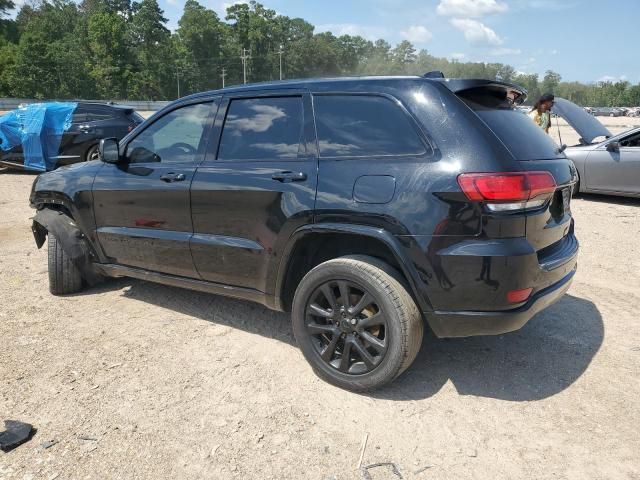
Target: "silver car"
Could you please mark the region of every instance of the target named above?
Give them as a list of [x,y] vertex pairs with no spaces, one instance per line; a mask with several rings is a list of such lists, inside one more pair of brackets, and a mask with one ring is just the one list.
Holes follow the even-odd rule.
[[640,127],[629,130],[615,136],[594,117],[586,112],[580,107],[567,100],[556,97],[553,111],[568,122],[581,136],[580,145],[573,146],[566,148],[565,153],[575,164],[579,178],[578,182],[574,188],[574,192],[594,193],[635,197],[640,197]]

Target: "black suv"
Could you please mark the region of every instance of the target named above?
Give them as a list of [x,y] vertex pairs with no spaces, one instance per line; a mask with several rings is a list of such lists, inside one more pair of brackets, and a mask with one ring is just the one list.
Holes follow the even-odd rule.
[[[145,120],[132,108],[124,105],[86,102],[79,102],[72,115],[72,123],[68,130],[63,133],[57,156],[50,159],[56,166],[60,166],[97,159],[99,139],[113,137],[120,139],[125,136]],[[7,169],[25,169],[22,145],[18,145],[6,152],[0,151],[0,171]]]
[[103,277],[132,277],[259,302],[271,309],[290,311],[296,340],[317,374],[340,387],[364,391],[390,382],[412,364],[422,343],[424,320],[438,337],[499,334],[519,329],[537,312],[562,297],[575,274],[578,247],[569,202],[575,175],[572,165],[547,135],[513,107],[526,96],[520,87],[495,81],[389,77],[314,80],[251,85],[188,96],[167,106],[118,143],[111,139],[101,142],[100,159],[38,176],[29,201],[38,210],[32,228],[40,248],[49,234],[49,287],[53,294],[73,293]]

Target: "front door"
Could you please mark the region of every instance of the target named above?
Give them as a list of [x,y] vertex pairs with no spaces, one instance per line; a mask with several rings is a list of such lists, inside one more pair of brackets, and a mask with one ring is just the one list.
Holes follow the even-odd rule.
[[289,236],[298,226],[311,223],[316,190],[317,162],[309,95],[301,91],[277,91],[225,97],[220,107],[213,136],[219,140],[211,149],[202,165],[198,168],[192,186],[191,198],[194,227],[191,249],[195,264],[202,278],[209,281],[266,292],[268,275],[280,258],[281,249]]
[[587,188],[591,190],[601,190],[611,192],[640,193],[640,131],[618,139],[620,147],[618,151],[607,151],[604,146],[590,153],[585,163]]
[[105,253],[112,263],[192,278],[198,278],[189,249],[189,242],[193,232],[190,210],[190,200],[189,191],[197,166],[203,159],[212,117],[215,113],[215,101],[202,102],[180,106],[166,113],[144,128],[134,137],[121,146],[124,158],[120,164],[105,164],[96,176],[93,187],[94,207],[98,239]]

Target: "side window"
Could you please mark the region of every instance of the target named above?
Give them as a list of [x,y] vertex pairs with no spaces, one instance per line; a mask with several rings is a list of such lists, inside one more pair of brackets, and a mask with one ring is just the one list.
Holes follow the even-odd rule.
[[80,124],[85,123],[91,121],[90,115],[84,107],[79,106],[75,110],[72,115],[72,123],[75,124]]
[[102,121],[117,118],[118,115],[113,111],[109,110],[105,110],[99,109],[101,110],[94,110],[91,114],[91,120],[94,121]]
[[212,103],[209,102],[182,107],[167,113],[144,130],[127,145],[126,156],[130,163],[165,162],[172,162],[187,163],[196,161],[197,154],[201,149],[201,144],[203,136],[212,107]]
[[271,97],[263,98],[237,99],[230,101],[222,133],[218,155],[219,160],[248,160],[296,158],[303,145],[301,141],[303,130],[303,114],[302,97]]
[[624,139],[620,141],[620,146],[623,147],[640,147],[640,132],[634,134],[624,138]]
[[425,148],[408,116],[399,106],[389,99],[384,97],[357,95],[314,95],[314,106],[320,157],[346,157],[420,155],[425,153]]

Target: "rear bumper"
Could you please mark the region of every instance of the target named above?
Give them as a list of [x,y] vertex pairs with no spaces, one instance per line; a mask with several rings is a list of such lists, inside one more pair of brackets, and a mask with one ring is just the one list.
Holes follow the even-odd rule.
[[511,332],[521,328],[537,313],[559,300],[569,288],[577,268],[574,262],[572,270],[559,281],[533,295],[524,305],[512,310],[488,312],[482,311],[434,311],[426,314],[430,325],[436,336],[441,337],[462,337],[484,335],[496,335]]

